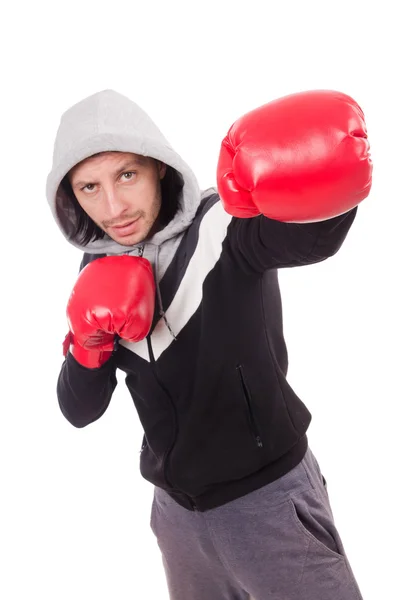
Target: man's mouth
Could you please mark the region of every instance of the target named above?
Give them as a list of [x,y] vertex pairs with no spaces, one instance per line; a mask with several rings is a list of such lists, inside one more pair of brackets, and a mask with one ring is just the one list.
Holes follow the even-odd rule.
[[135,233],[135,232],[137,228],[137,224],[140,218],[139,216],[138,218],[124,223],[120,225],[110,227],[110,229],[114,231],[118,235],[123,237]]

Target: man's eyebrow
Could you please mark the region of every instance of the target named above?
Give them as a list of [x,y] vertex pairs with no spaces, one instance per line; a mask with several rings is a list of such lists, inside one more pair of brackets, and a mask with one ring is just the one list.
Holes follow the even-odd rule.
[[146,162],[144,158],[137,158],[139,157],[128,160],[124,164],[114,172],[119,173],[126,171],[130,168],[136,166],[143,166]]
[[[115,170],[115,174],[120,174],[127,171],[133,167],[138,166],[144,166],[146,162],[145,157],[136,157],[131,159],[127,161],[120,167]],[[78,187],[84,186],[90,183],[95,184],[96,182],[92,180],[76,180],[78,181],[73,181],[72,185]]]

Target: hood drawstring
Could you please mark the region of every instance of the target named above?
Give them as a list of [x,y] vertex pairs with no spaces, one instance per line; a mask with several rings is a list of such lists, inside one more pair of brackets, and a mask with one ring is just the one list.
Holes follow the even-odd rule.
[[165,313],[163,307],[161,294],[160,290],[159,279],[159,270],[158,266],[159,252],[159,246],[156,245],[154,265],[154,275],[156,286],[157,295],[159,306],[159,310],[160,318],[163,318],[166,325],[172,337],[176,340],[178,339],[172,330]]
[[[159,253],[160,247],[156,245],[155,247],[154,270],[154,277],[156,288],[156,294],[158,299],[159,311],[160,318],[163,318],[166,325],[172,337],[176,340],[178,340],[172,329],[167,319],[165,312],[163,308],[162,298],[160,290],[159,279]],[[137,248],[139,257],[143,257],[144,251],[144,243]],[[127,252],[127,254],[132,254],[132,252]]]

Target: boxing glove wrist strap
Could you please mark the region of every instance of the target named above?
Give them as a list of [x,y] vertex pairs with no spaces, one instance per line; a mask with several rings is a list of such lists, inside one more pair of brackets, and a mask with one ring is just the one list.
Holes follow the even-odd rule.
[[64,340],[63,345],[63,355],[66,357],[68,350],[72,354],[75,359],[83,366],[91,369],[100,367],[109,360],[113,352],[110,350],[105,350],[87,349],[78,344],[74,339],[73,334],[69,331]]

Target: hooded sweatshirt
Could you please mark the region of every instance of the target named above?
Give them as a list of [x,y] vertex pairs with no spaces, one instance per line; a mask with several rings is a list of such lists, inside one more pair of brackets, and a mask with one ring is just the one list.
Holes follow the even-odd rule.
[[[248,219],[235,218],[226,213],[214,188],[201,192],[193,172],[170,145],[146,113],[131,100],[111,90],[105,90],[82,100],[62,116],[55,143],[52,169],[47,179],[47,198],[55,220],[65,237],[84,252],[81,267],[102,256],[127,253],[145,256],[153,265],[157,288],[156,309],[150,333],[143,341],[132,343],[120,340],[110,360],[96,370],[81,366],[69,352],[62,366],[57,385],[58,400],[63,414],[75,427],[83,427],[104,415],[117,383],[117,370],[122,370],[144,430],[140,466],[143,477],[166,491],[180,504],[190,510],[208,510],[248,493],[282,476],[301,461],[307,449],[307,432],[311,419],[309,410],[287,382],[288,357],[282,328],[282,306],[278,281],[278,269],[311,264],[324,260],[338,252],[356,215],[356,209],[330,220],[309,224],[280,223],[262,216]],[[104,151],[130,152],[157,159],[174,168],[184,183],[175,216],[162,230],[135,246],[122,246],[108,237],[84,245],[71,238],[73,214],[69,198],[59,184],[72,167],[89,156]]]

